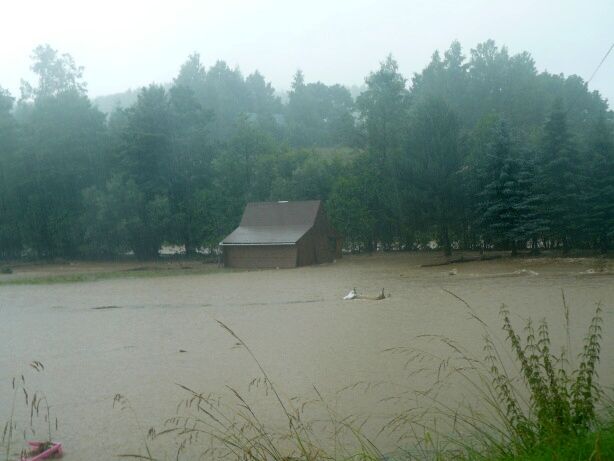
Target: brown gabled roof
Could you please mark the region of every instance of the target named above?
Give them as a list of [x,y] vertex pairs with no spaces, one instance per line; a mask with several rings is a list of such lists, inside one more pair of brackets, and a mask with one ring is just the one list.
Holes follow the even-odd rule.
[[219,244],[223,245],[248,245],[252,244],[273,245],[295,244],[314,224],[321,205],[321,201],[299,201],[295,202],[263,202],[249,203],[246,207],[240,225]]

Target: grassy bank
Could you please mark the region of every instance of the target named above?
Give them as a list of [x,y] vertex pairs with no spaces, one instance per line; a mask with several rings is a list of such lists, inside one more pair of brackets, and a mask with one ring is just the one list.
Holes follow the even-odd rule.
[[209,266],[196,268],[188,267],[139,267],[122,270],[95,271],[53,274],[29,275],[24,274],[17,277],[8,278],[0,281],[0,286],[7,285],[44,285],[68,283],[73,283],[90,282],[113,279],[128,279],[162,277],[173,277],[187,275],[201,275],[218,273],[229,270],[218,267],[215,265],[207,265]]
[[558,460],[562,461],[567,460],[605,461],[614,460],[614,425],[610,424],[599,428],[591,432],[571,437],[567,439],[545,444],[537,448],[531,453],[516,456],[500,458],[495,461],[549,461]]
[[[469,273],[485,276],[499,275],[504,276],[526,273],[529,269],[542,275],[558,273],[580,276],[601,275],[612,276],[612,265],[610,259],[584,256],[575,258],[560,258],[553,252],[543,254],[538,257],[522,257],[514,258],[498,253],[490,253],[483,260],[478,252],[456,252],[451,262],[439,252],[424,252],[401,252],[346,255],[337,265],[345,265],[349,263],[362,264],[385,261],[388,270],[394,267],[398,269],[402,277],[419,276],[426,274],[436,274],[453,269],[458,269],[459,277]],[[88,261],[84,260],[48,262],[39,261],[25,262],[15,261],[0,263],[0,285],[39,285],[86,282],[113,279],[165,277],[184,275],[196,275],[235,271],[240,270],[220,268],[217,263],[198,259],[173,258],[164,257],[154,261],[140,261],[130,258],[108,261]]]

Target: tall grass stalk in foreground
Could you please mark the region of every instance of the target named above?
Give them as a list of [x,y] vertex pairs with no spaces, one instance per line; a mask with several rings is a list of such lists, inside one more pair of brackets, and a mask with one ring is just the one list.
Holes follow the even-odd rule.
[[[284,397],[280,392],[261,363],[249,347],[235,332],[222,322],[217,322],[235,341],[235,346],[246,351],[257,366],[259,374],[249,385],[250,390],[256,388],[274,400],[277,409],[285,422],[285,428],[281,428],[261,417],[247,397],[234,388],[227,387],[233,399],[229,404],[222,398],[213,394],[200,393],[184,385],[178,386],[189,395],[178,406],[178,414],[167,420],[164,429],[160,431],[150,430],[149,439],[173,436],[177,445],[175,459],[226,459],[246,461],[283,461],[300,460],[305,461],[338,460],[373,461],[385,458],[376,447],[358,428],[359,424],[354,418],[339,418],[315,387],[316,398],[306,401]],[[316,404],[325,410],[328,416],[324,421],[307,421],[304,417],[305,408]],[[155,460],[146,440],[146,455],[124,455],[124,457],[151,460]],[[343,435],[349,435],[355,442],[351,451],[338,441]],[[327,443],[317,435],[324,433],[332,434],[335,443]],[[321,424],[327,428],[321,431],[313,429],[315,424]]]

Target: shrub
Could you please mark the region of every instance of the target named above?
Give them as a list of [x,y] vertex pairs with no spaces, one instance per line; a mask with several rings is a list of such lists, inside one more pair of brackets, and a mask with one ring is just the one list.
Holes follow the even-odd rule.
[[[584,341],[583,351],[579,356],[579,366],[570,371],[565,349],[558,357],[552,353],[549,329],[545,320],[541,321],[536,331],[530,319],[525,326],[525,338],[523,342],[511,323],[509,311],[504,305],[501,309],[503,328],[519,366],[525,387],[530,397],[529,409],[523,411],[519,395],[514,389],[511,378],[503,371],[491,340],[487,341],[486,350],[494,387],[500,404],[505,410],[508,425],[512,430],[519,449],[523,451],[532,451],[539,445],[561,439],[565,437],[582,435],[595,428],[596,420],[596,404],[602,394],[596,378],[596,366],[599,360],[602,325],[602,308],[598,305]],[[569,312],[566,307],[566,320]]]

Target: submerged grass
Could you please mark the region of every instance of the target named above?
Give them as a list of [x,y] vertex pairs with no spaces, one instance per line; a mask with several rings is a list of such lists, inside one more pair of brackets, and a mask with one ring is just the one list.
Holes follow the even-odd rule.
[[216,267],[208,267],[206,268],[192,269],[174,268],[138,269],[139,270],[132,269],[112,271],[105,271],[84,273],[64,274],[37,276],[30,276],[0,280],[0,286],[7,285],[42,285],[89,282],[113,279],[134,278],[175,277],[189,275],[202,275],[219,273],[223,271],[228,273],[228,269]]

